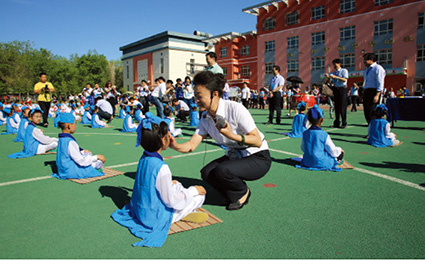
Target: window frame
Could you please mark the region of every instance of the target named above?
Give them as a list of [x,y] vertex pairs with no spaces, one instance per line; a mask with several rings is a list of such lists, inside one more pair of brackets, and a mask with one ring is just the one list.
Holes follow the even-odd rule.
[[[392,47],[391,49],[387,49],[375,50],[374,52],[377,57],[377,63],[381,65],[392,65],[393,58],[393,54]],[[385,61],[381,60],[381,56],[384,52],[388,52],[386,54],[387,57]],[[391,59],[388,59],[388,55],[390,54],[391,55]]]
[[[355,7],[356,1],[354,0],[341,0],[340,3],[340,14],[346,14],[344,13],[354,12],[356,9],[356,5]],[[346,7],[349,6],[348,8]]]
[[[287,37],[287,48],[290,49],[295,48],[299,48],[299,36],[294,36],[292,37]],[[293,42],[295,42],[295,44],[290,44]]]
[[[314,45],[318,45],[326,43],[325,42],[326,37],[325,36],[325,31],[321,31],[319,32],[313,32],[312,35],[312,46]],[[317,37],[320,37],[321,35],[323,36],[321,40],[320,41],[316,41]]]
[[[325,56],[322,56],[318,57],[312,57],[311,60],[311,66],[312,64],[311,69],[312,71],[323,70],[325,69]],[[321,62],[320,66],[317,66],[317,62],[319,61]]]
[[[227,47],[224,47],[220,48],[220,57],[222,58],[227,57]],[[223,54],[224,52],[224,56]]]
[[274,29],[276,26],[276,19],[274,17],[270,17],[263,20],[263,30],[265,31]]
[[[356,26],[354,25],[350,26],[340,28],[340,42],[343,41],[351,40],[355,40]],[[343,36],[342,34],[348,31],[349,31],[350,31],[350,36],[347,37],[346,35]]]
[[270,52],[275,51],[275,40],[270,40],[272,41],[266,41],[265,44],[265,52]]
[[[296,12],[287,13],[285,19],[286,17],[285,21],[287,26],[299,24],[300,23],[299,10],[294,11]],[[291,17],[294,15],[296,17]]]
[[325,10],[325,6],[323,5],[321,6],[319,6],[311,8],[311,20],[313,21],[325,18],[326,13]]
[[[293,59],[291,60],[287,60],[287,71],[288,73],[293,72],[299,72],[299,59]],[[296,67],[296,70],[291,68]],[[291,63],[296,63],[294,64]]]
[[[374,21],[374,36],[385,35],[394,33],[393,32],[394,24],[393,18],[389,18],[391,19],[387,19],[376,21]],[[382,31],[381,26],[383,26],[388,27],[383,30]]]
[[273,68],[275,65],[275,63],[273,62],[267,62],[269,63],[265,63],[265,74],[273,74]]

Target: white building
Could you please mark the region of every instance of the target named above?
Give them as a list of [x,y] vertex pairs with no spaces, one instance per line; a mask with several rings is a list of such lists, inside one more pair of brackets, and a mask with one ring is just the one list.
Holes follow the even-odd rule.
[[134,91],[143,79],[148,81],[149,85],[154,83],[153,80],[161,76],[167,79],[171,79],[174,83],[178,77],[184,80],[184,77],[189,76],[192,78],[198,72],[203,70],[207,66],[205,56],[206,52],[206,44],[202,41],[206,37],[197,36],[188,34],[166,31],[127,45],[120,47],[120,49],[123,53],[122,62],[123,60],[123,75],[124,87],[129,91]]

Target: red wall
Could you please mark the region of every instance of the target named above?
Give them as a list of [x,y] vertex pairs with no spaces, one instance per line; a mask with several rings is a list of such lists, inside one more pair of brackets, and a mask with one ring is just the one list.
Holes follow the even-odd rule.
[[150,81],[149,85],[153,83],[153,54],[152,52],[137,56],[133,58],[133,82],[137,82],[138,84],[133,86],[133,90],[136,90],[139,84],[140,84],[140,80],[138,79],[137,70],[137,62],[141,60],[147,59],[148,61],[148,80]]

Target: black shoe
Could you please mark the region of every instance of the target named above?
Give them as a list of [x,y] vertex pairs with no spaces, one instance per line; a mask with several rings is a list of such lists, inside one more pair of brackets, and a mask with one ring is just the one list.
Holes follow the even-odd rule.
[[250,189],[247,197],[247,198],[245,202],[241,204],[239,201],[232,203],[231,203],[227,205],[226,210],[238,210],[242,208],[243,206],[248,204],[250,196],[251,196],[251,191]]
[[340,129],[341,128],[342,129],[346,128],[346,125],[341,125]]
[[267,121],[269,122],[265,123],[266,125],[273,124],[271,121]]

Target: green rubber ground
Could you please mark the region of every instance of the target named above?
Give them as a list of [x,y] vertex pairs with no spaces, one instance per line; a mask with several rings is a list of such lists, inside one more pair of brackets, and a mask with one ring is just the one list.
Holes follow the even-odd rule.
[[[323,129],[328,131],[335,144],[342,147],[346,153],[345,160],[357,168],[340,172],[319,172],[296,169],[290,158],[300,154],[300,139],[289,139],[279,133],[290,131],[292,120],[285,117],[280,126],[264,124],[267,120],[268,111],[251,109],[251,113],[269,142],[273,161],[271,169],[263,179],[248,183],[252,193],[250,203],[240,211],[230,212],[217,204],[217,193],[207,186],[207,200],[204,208],[221,219],[223,223],[169,236],[162,248],[150,248],[132,247],[132,243],[139,241],[129,231],[112,220],[109,215],[123,204],[131,195],[137,163],[142,153],[142,148],[135,148],[135,134],[119,133],[123,121],[118,119],[112,122],[113,128],[95,129],[79,125],[75,136],[81,147],[106,156],[106,167],[119,165],[115,169],[127,174],[83,185],[51,178],[15,183],[9,182],[47,176],[52,173],[51,163],[55,161],[55,155],[45,155],[22,159],[8,159],[7,155],[22,150],[22,143],[11,142],[16,136],[0,135],[0,258],[235,258],[425,258],[425,122],[398,121],[392,130],[404,144],[394,148],[375,148],[366,144],[362,137],[368,132],[362,112],[348,113],[348,127],[344,129],[334,129],[329,127],[332,123],[327,113]],[[199,172],[203,165],[222,155],[224,151],[210,141],[205,144],[201,144],[194,153],[172,159],[176,155],[183,155],[171,150],[163,152],[175,178],[180,180],[185,186],[202,183]],[[195,129],[177,122],[176,127],[182,127],[186,140]],[[56,137],[59,131],[51,126],[44,132]],[[276,184],[267,189],[263,184]],[[370,174],[383,174],[378,177]],[[3,125],[0,131],[6,131]]]

